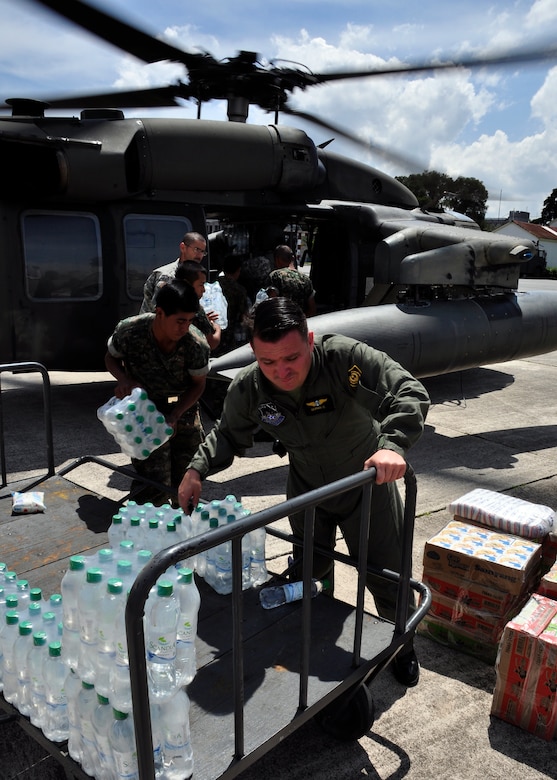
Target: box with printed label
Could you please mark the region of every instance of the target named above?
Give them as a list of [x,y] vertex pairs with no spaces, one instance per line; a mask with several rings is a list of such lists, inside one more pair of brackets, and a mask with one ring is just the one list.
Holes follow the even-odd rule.
[[557,599],[557,563],[554,563],[550,570],[541,578],[538,592],[543,595],[553,599]]
[[435,576],[424,571],[423,580],[433,593],[459,601],[470,609],[499,616],[507,616],[510,610],[523,600],[522,594],[514,595],[502,590],[485,586],[481,584],[443,574],[439,576]]
[[479,659],[489,664],[493,664],[496,659],[499,644],[475,638],[468,633],[452,623],[429,613],[418,623],[417,633],[441,644]]
[[448,523],[444,529],[426,543],[424,551],[424,573],[428,576],[441,574],[464,579],[516,595],[523,591],[530,580],[539,569],[541,557],[541,545],[517,536],[495,532],[474,525],[453,520]]
[[[496,716],[546,739],[552,739],[555,734],[555,722],[557,717],[555,692],[557,688],[555,665],[557,658],[557,626],[555,622],[557,615],[557,602],[535,593],[518,615],[506,625],[501,640],[496,665],[497,676],[491,712]],[[552,637],[552,625],[556,630]]]
[[443,596],[432,591],[432,603],[428,614],[451,623],[454,627],[479,641],[498,644],[506,624],[519,609],[519,602],[513,609],[512,606],[505,615],[497,615],[492,613],[479,611],[471,608],[462,601]]

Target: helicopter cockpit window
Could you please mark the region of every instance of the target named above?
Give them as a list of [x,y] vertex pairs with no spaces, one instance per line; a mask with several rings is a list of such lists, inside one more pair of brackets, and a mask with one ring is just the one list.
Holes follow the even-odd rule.
[[154,269],[172,262],[176,259],[179,253],[179,245],[185,233],[192,230],[192,222],[183,216],[135,215],[125,216],[124,223],[126,254],[126,264],[127,292],[132,299],[141,300],[143,296],[143,285],[150,274]]
[[25,279],[27,293],[31,299],[44,301],[97,300],[102,295],[102,263],[100,235],[98,220],[94,215],[80,213],[40,212],[29,211],[22,216],[22,229],[25,263]]

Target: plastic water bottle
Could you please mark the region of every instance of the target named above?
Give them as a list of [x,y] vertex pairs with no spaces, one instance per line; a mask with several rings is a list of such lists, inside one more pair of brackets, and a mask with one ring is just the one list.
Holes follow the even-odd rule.
[[86,573],[86,581],[79,590],[78,601],[80,624],[80,645],[77,670],[82,680],[94,684],[98,636],[97,623],[103,591],[102,572],[97,568],[89,568]]
[[193,679],[196,673],[196,651],[195,640],[197,633],[198,616],[200,605],[200,595],[191,569],[181,568],[177,573],[176,593],[180,607],[177,632],[177,652],[176,656],[177,684],[181,686],[188,685]]
[[146,607],[147,667],[151,695],[155,701],[170,698],[175,692],[177,687],[176,670],[176,655],[177,633],[179,610],[179,602],[174,592],[172,583],[166,580],[159,580],[156,589],[149,596]]
[[134,565],[132,559],[124,559],[122,558],[117,561],[116,565],[115,578],[121,581],[123,586],[123,592],[127,593],[133,584],[135,577]]
[[[277,586],[273,586],[262,589],[259,594],[260,602],[265,609],[271,609],[303,598],[303,582],[299,581]],[[321,581],[313,579],[311,585],[311,594],[312,598],[318,595],[321,591],[329,585],[326,580]]]
[[109,741],[116,770],[116,777],[122,780],[139,780],[138,765],[133,720],[130,713],[113,708],[113,721],[110,727],[109,734]]
[[43,664],[43,675],[45,687],[46,713],[45,724],[42,731],[48,740],[55,742],[62,742],[67,740],[69,735],[69,726],[67,702],[65,687],[65,682],[67,675],[67,666],[62,662],[61,642],[54,642],[49,645],[49,653]]
[[116,549],[121,541],[126,538],[126,527],[124,523],[122,513],[118,513],[112,516],[112,521],[107,533],[109,544],[112,549]]
[[18,609],[21,615],[25,612],[28,608],[30,601],[30,589],[29,584],[27,580],[16,580],[16,589],[15,593],[18,598]]
[[16,595],[17,585],[17,572],[9,570],[4,572],[4,587],[6,595]]
[[17,706],[18,683],[17,673],[17,669],[13,652],[15,643],[19,635],[19,616],[17,612],[13,610],[8,610],[5,615],[5,627],[2,633],[3,675],[3,695],[6,701]]
[[38,728],[42,729],[45,723],[46,711],[45,688],[43,676],[43,665],[48,651],[47,640],[47,636],[45,632],[35,632],[33,635],[33,645],[28,652],[27,663],[29,673],[30,687],[30,719],[32,724]]
[[[216,547],[213,546],[206,551],[206,558],[204,578],[207,583],[212,587],[215,588],[216,580]],[[219,523],[218,517],[214,516],[209,518],[209,529],[213,530],[219,527]]]
[[78,763],[81,763],[83,754],[82,745],[82,738],[80,728],[77,700],[78,695],[81,690],[81,680],[74,670],[70,669],[66,677],[64,685],[67,701],[68,723],[69,730],[68,737],[68,752],[72,759]]
[[114,573],[116,557],[114,549],[110,547],[100,549],[97,553],[97,561],[96,566],[101,570],[103,577],[103,581],[105,581],[112,577]]
[[95,778],[98,780],[114,780],[116,776],[116,768],[113,757],[109,738],[109,734],[113,721],[113,711],[108,698],[97,692],[97,704],[93,712],[92,721],[96,749],[95,756]]
[[23,616],[24,621],[29,622],[31,625],[33,631],[37,630],[41,627],[42,619],[42,600],[41,603],[35,602],[30,602],[29,606]]
[[255,587],[261,585],[267,581],[269,577],[266,565],[265,551],[266,537],[266,529],[264,525],[262,527],[252,530],[250,534],[251,549],[250,560],[250,586]]
[[17,708],[22,715],[29,716],[31,712],[31,691],[30,678],[28,664],[28,654],[32,646],[33,640],[33,626],[31,622],[27,621],[19,622],[19,635],[16,639],[13,650],[14,656],[14,663],[16,670],[18,686],[17,699]]
[[51,612],[55,614],[56,619],[56,623],[63,621],[63,603],[62,595],[58,593],[52,593],[47,602],[43,606],[43,612]]
[[110,674],[115,662],[116,653],[115,638],[115,626],[118,614],[122,610],[124,602],[124,590],[122,581],[116,578],[112,578],[108,580],[106,591],[101,601],[97,625],[98,635],[95,682],[96,691],[106,697],[110,695]]
[[40,630],[45,632],[47,636],[47,650],[49,643],[58,640],[58,629],[59,623],[56,619],[56,614],[53,612],[43,612],[41,615],[40,629],[34,628],[34,630]]
[[183,780],[192,776],[194,765],[193,751],[191,746],[189,717],[190,701],[185,690],[180,689],[172,699],[160,705],[160,720],[162,735],[162,749],[164,773],[165,780]]
[[[220,594],[228,594],[232,592],[232,563],[231,552],[232,544],[230,539],[213,548],[212,553],[212,559],[214,562],[214,574],[211,584],[216,592]],[[233,522],[235,519],[235,515],[228,515],[228,522]]]
[[64,636],[64,661],[69,667],[77,669],[80,643],[80,625],[78,603],[78,593],[85,579],[85,556],[77,555],[70,558],[69,567],[62,579],[61,584]]
[[96,751],[95,736],[92,718],[93,718],[93,712],[97,705],[97,696],[95,690],[94,685],[82,680],[81,689],[78,694],[76,703],[78,720],[81,737],[82,754],[81,765],[84,771],[89,775],[94,776],[96,768]]
[[115,617],[114,630],[114,638],[116,655],[114,664],[110,672],[110,696],[111,704],[121,712],[131,712],[132,708],[130,675],[128,650],[125,623],[125,606],[127,598],[127,593],[123,598]]

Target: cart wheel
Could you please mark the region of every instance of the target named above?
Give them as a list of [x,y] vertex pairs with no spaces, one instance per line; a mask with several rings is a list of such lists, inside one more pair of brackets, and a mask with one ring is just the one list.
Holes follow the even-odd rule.
[[337,739],[344,741],[354,741],[360,738],[370,730],[375,720],[375,713],[373,699],[369,688],[364,684],[359,684],[356,690],[352,689],[330,704],[315,716],[315,720],[324,731]]

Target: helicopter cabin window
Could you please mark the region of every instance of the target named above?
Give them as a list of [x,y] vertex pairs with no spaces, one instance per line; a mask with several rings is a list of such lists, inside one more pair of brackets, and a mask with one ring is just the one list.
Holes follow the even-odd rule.
[[44,301],[95,300],[100,298],[102,291],[102,267],[100,234],[98,220],[94,215],[79,213],[43,212],[27,211],[22,218],[22,229],[25,263],[25,277],[27,294],[31,299]]
[[124,222],[125,242],[126,249],[127,291],[129,296],[133,299],[141,300],[143,296],[143,286],[150,273],[156,268],[173,262],[179,256],[179,245],[185,233],[192,230],[192,222],[185,217],[171,216],[145,215],[131,215],[125,216]]

